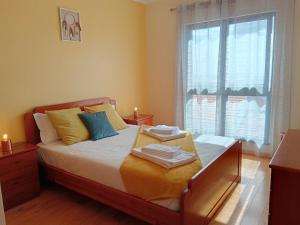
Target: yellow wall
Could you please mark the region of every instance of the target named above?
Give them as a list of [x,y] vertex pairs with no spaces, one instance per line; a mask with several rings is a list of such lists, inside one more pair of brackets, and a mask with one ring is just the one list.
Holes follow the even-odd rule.
[[174,113],[175,109],[175,91],[176,57],[176,12],[170,12],[170,8],[175,7],[181,0],[162,0],[146,6],[146,12],[147,45],[148,87],[148,96],[147,100],[148,106],[147,110],[151,112],[156,116],[154,118],[156,123],[175,124],[175,117]]
[[[167,123],[171,124],[175,123],[175,117],[174,113],[175,105],[175,87],[176,65],[176,13],[169,10],[170,9],[181,3],[191,2],[187,0],[162,0],[146,6],[146,22],[147,26],[148,68],[148,106],[147,110],[151,112],[155,115],[156,122],[161,123]],[[300,0],[296,0],[295,15],[294,55],[293,66],[293,80],[292,99],[291,126],[294,128],[300,128],[300,59]]]
[[[8,133],[15,142],[24,140],[23,123],[23,113],[36,106],[104,96],[109,96],[117,100],[119,112],[123,115],[130,114],[135,105],[144,108],[145,96],[141,85],[144,81],[146,69],[145,30],[145,7],[130,0],[16,0],[1,0],[0,15],[0,97],[0,134]],[[72,8],[80,11],[82,30],[82,43],[65,42],[60,40],[60,35],[58,7]]]

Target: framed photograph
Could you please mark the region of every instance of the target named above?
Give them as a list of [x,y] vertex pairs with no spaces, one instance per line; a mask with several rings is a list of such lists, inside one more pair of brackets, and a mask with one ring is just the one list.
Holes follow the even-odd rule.
[[61,37],[63,41],[81,41],[81,33],[80,16],[78,11],[63,8],[59,8],[60,19],[61,33]]

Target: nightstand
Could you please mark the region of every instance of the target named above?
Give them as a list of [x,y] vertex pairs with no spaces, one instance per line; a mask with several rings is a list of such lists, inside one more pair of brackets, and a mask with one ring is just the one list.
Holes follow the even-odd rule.
[[153,115],[150,115],[140,114],[136,119],[133,115],[129,116],[123,117],[123,119],[127,124],[140,125],[144,124],[147,125],[153,125]]
[[4,208],[6,210],[22,203],[33,198],[39,194],[40,190],[37,156],[37,151],[36,153],[37,145],[22,143],[12,145],[12,151],[5,153],[0,150],[0,179],[2,191]]

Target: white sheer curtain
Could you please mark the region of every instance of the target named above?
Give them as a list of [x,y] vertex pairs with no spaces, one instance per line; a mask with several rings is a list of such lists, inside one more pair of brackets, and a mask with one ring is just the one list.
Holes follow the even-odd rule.
[[292,54],[293,12],[294,0],[212,0],[199,2],[189,5],[180,5],[177,10],[178,25],[177,100],[176,116],[178,125],[192,131],[196,136],[201,134],[222,135],[239,138],[245,140],[244,151],[254,151],[258,154],[272,154],[279,142],[281,131],[285,131],[290,125],[291,58]]

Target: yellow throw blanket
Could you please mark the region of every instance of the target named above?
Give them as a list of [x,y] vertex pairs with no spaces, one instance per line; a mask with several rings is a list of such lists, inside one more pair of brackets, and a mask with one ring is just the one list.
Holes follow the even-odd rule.
[[[168,198],[179,198],[182,193],[187,186],[189,179],[202,168],[199,158],[191,163],[170,169],[166,169],[149,161],[139,158],[129,154],[123,162],[120,169],[121,176],[126,189],[129,193],[144,199],[147,200],[154,200]],[[163,142],[149,136],[143,134],[143,129],[146,127],[142,125],[139,131],[133,148],[138,147],[142,147],[146,145],[158,143],[173,146],[180,146],[183,150],[197,154],[192,137],[192,136],[189,132],[186,137],[169,141]]]

